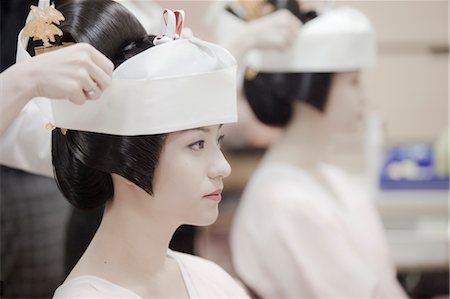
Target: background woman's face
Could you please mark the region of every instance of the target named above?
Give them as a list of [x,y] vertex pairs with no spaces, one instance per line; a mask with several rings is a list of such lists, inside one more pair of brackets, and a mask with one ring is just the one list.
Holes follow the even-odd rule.
[[[221,152],[220,143],[223,136],[219,124],[195,129],[172,133],[168,135],[156,169],[153,184],[153,189],[156,202],[154,206],[162,215],[166,215],[183,224],[202,225],[208,225],[217,220],[220,197],[217,193],[223,189],[223,179],[230,174],[231,168]],[[216,195],[205,196],[212,193]]]
[[355,71],[354,72],[334,73],[325,111],[325,115],[330,123],[331,127],[339,131],[346,131],[346,132],[354,130],[362,119],[363,115],[364,94],[362,88],[359,77],[359,72]]

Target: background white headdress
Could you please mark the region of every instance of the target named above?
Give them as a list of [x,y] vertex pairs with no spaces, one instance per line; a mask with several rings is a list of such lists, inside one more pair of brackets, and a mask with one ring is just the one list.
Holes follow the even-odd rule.
[[[267,50],[253,49],[247,55],[245,64],[256,71],[265,72],[336,72],[356,70],[373,64],[376,56],[376,50],[375,33],[371,24],[367,17],[359,11],[350,7],[339,7],[331,3],[324,6],[323,11],[314,19],[301,26],[298,32],[297,37],[292,47],[284,51],[276,50]],[[236,34],[245,29],[248,23],[226,11],[224,3],[211,7],[209,20],[215,20],[214,27],[216,36],[224,42]]]
[[[166,41],[150,48],[125,61],[113,73],[113,79],[111,84],[99,100],[87,101],[82,107],[65,100],[52,100],[40,98],[36,100],[49,115],[49,120],[57,127],[68,129],[120,135],[143,135],[165,133],[198,127],[237,121],[236,98],[236,62],[230,53],[222,47],[195,38],[187,39],[178,39],[178,34],[172,30],[181,30],[176,18],[176,13],[165,10],[165,22],[164,35],[157,37]],[[19,33],[17,60],[22,60],[30,57],[26,51],[27,39]]]

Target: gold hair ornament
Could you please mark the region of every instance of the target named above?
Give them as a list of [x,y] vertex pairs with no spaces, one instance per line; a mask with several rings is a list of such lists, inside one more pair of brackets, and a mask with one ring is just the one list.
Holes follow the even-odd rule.
[[[45,128],[51,131],[52,131],[57,128],[55,125],[50,122],[46,124]],[[60,128],[61,133],[66,136],[68,129],[64,128]]]
[[55,8],[54,4],[44,8],[37,7],[33,5],[30,7],[31,11],[31,17],[27,22],[24,28],[23,32],[24,36],[33,38],[33,40],[43,40],[43,47],[35,47],[36,54],[39,54],[50,51],[73,44],[74,43],[64,43],[59,46],[52,46],[51,42],[55,42],[55,36],[57,35],[61,36],[63,33],[59,27],[55,26],[60,24],[60,21],[66,20],[62,13]]
[[240,5],[243,7],[246,13],[245,17],[244,17],[246,21],[250,21],[259,18],[268,14],[274,11],[275,7],[270,3],[269,4],[267,0],[239,0]]
[[258,72],[253,69],[249,67],[247,67],[245,71],[245,79],[250,80],[254,80],[256,77],[258,73]]

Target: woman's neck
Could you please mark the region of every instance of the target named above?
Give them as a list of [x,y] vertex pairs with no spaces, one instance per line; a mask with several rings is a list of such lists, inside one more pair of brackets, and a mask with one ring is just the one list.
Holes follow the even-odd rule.
[[299,102],[294,104],[292,117],[290,122],[286,128],[284,135],[268,151],[264,159],[267,162],[284,162],[304,169],[311,170],[315,169],[319,163],[323,160],[331,143],[333,132],[326,120],[324,114],[307,104]]
[[136,289],[143,285],[149,285],[162,277],[166,276],[167,272],[173,270],[173,265],[168,265],[167,251],[170,240],[178,225],[168,222],[157,215],[153,215],[142,201],[155,200],[154,198],[135,198],[116,189],[114,197],[106,206],[101,225],[81,260],[82,264],[82,272],[89,272],[115,283],[132,289]]

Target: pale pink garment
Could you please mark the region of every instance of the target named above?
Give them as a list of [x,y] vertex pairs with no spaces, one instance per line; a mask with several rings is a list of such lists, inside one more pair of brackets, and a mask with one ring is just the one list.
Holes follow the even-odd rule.
[[[190,299],[199,298],[238,298],[249,299],[243,288],[228,274],[220,267],[216,264],[212,262],[199,257],[169,250],[167,255],[176,260],[181,272]],[[96,276],[83,275],[72,279],[62,284],[54,293],[54,299],[80,298],[119,298],[142,299],[139,295],[130,290]]]
[[231,246],[234,266],[241,279],[262,297],[271,298],[407,298],[406,294],[396,280],[396,273],[390,257],[382,226],[374,206],[355,183],[342,171],[329,165],[321,165],[320,169],[334,193],[329,192],[318,180],[300,169],[287,164],[274,164],[263,164],[252,177],[243,195],[233,223],[231,235]]

